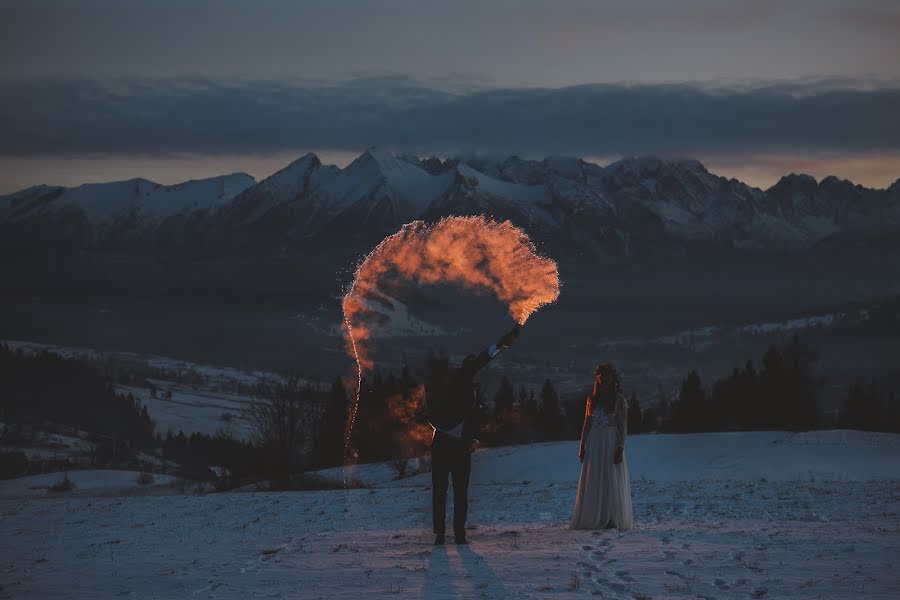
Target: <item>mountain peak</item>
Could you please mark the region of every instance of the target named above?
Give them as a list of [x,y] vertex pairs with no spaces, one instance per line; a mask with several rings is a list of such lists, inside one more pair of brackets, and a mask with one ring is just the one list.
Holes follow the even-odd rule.
[[388,151],[380,149],[375,146],[370,146],[347,166],[347,170],[355,171],[359,170],[376,169],[386,175],[392,172],[408,169],[410,165],[422,169],[421,163],[417,157],[410,155],[398,155]]
[[288,171],[289,170],[293,172],[305,172],[311,168],[315,168],[322,165],[320,160],[316,154],[310,152],[303,155],[290,163],[278,172]]
[[299,192],[302,186],[302,181],[307,174],[315,170],[321,166],[321,162],[315,154],[311,153],[307,153],[268,177],[262,180],[259,185],[265,188],[282,190],[287,193],[294,195]]
[[793,192],[806,193],[814,193],[819,185],[815,178],[807,174],[799,174],[791,173],[780,178],[780,180],[765,192],[777,195]]
[[655,155],[639,155],[626,157],[610,164],[608,168],[614,167],[635,169],[641,172],[653,171],[657,171],[661,169],[675,169],[697,171],[708,173],[704,165],[697,159],[690,157],[663,157]]

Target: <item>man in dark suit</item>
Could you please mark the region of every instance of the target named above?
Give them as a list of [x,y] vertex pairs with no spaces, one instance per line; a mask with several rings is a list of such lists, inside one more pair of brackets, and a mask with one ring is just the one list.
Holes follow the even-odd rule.
[[468,507],[468,487],[471,470],[471,455],[480,445],[476,438],[481,426],[483,408],[478,401],[477,388],[477,378],[480,370],[490,362],[502,348],[510,346],[519,334],[518,328],[514,328],[478,355],[468,355],[458,368],[450,369],[430,382],[426,390],[429,422],[434,429],[432,452],[433,529],[435,536],[435,545],[445,544],[446,508],[446,497],[448,489],[448,477],[452,477],[454,496],[454,531],[456,544],[467,544],[465,529]]

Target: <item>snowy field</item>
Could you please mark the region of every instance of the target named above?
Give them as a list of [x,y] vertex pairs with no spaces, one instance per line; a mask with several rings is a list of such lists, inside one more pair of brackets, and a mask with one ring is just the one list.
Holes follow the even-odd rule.
[[51,493],[67,497],[78,496],[115,496],[152,493],[173,493],[176,489],[177,482],[175,477],[163,474],[151,474],[151,480],[139,483],[141,472],[125,470],[74,470],[68,472],[67,477],[74,486],[69,492],[51,492],[50,488],[64,480],[64,473],[50,473],[28,476],[7,480],[0,480],[0,498],[45,498]]
[[193,388],[162,380],[152,380],[159,390],[154,397],[149,389],[140,387],[117,385],[116,391],[125,394],[131,394],[146,407],[155,424],[156,431],[165,436],[168,431],[175,433],[182,432],[188,435],[196,432],[211,435],[226,433],[235,438],[244,440],[250,438],[251,428],[245,413],[253,399],[243,395]]
[[795,435],[775,432],[632,437],[628,443],[636,526],[631,532],[566,530],[574,494],[577,466],[575,442],[485,450],[476,455],[471,491],[470,546],[431,547],[428,475],[393,482],[387,466],[359,466],[355,474],[372,488],[316,492],[122,496],[91,495],[0,499],[0,598],[427,598],[573,598],[587,596],[627,599],[697,598],[774,598],[897,599],[900,589],[900,436],[837,431]]
[[145,381],[155,387],[155,394],[150,388],[133,385],[114,385],[117,393],[130,394],[147,408],[156,425],[156,431],[164,435],[170,430],[174,433],[182,432],[189,436],[193,433],[212,435],[223,433],[244,441],[250,437],[250,427],[245,413],[253,399],[250,395],[234,391],[273,378],[276,374],[257,371],[250,372],[228,367],[204,365],[157,355],[122,352],[103,352],[90,348],[52,345],[12,340],[0,340],[11,349],[29,353],[47,351],[69,358],[77,358],[99,368],[112,362],[135,371],[164,375],[165,379],[147,376]]
[[66,358],[75,358],[94,365],[104,365],[113,360],[120,367],[139,369],[147,368],[171,375],[173,379],[180,379],[188,375],[195,379],[202,379],[205,386],[219,388],[232,386],[236,384],[252,385],[262,379],[271,377],[271,373],[256,371],[250,372],[228,367],[206,365],[158,355],[119,351],[104,352],[93,348],[73,346],[66,346],[7,339],[0,342],[14,351],[21,351],[25,353],[50,352]]

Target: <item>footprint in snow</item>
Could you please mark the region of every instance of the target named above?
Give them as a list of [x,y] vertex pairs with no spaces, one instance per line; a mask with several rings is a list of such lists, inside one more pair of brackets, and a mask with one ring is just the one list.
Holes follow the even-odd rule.
[[747,565],[747,569],[748,569],[756,573],[761,573],[765,570],[764,569],[757,565]]
[[636,580],[632,577],[630,575],[628,571],[621,570],[615,572],[616,576],[620,579],[627,582],[635,582]]

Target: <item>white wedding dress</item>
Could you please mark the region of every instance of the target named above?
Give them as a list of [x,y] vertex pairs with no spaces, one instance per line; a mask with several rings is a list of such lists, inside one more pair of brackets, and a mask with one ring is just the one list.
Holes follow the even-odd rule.
[[[570,529],[594,529],[614,527],[621,531],[631,529],[633,525],[632,505],[627,460],[623,457],[622,463],[614,464],[614,454],[617,447],[624,447],[627,421],[627,402],[622,394],[617,394],[615,412],[608,416],[597,402],[592,414],[586,411],[585,425],[583,431],[585,450],[576,497],[574,512],[569,525]],[[591,406],[588,398],[588,411]]]

